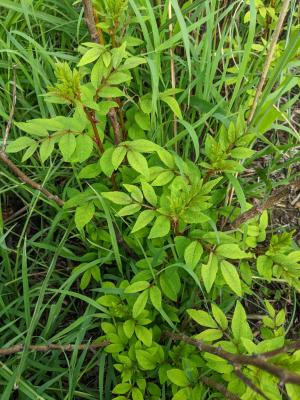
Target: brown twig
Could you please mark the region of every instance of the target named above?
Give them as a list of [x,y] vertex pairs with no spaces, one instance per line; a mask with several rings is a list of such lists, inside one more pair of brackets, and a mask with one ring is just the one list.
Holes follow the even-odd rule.
[[82,0],[84,11],[84,19],[89,31],[91,38],[94,42],[100,42],[100,38],[99,33],[97,30],[94,18],[94,13],[92,5],[92,2],[89,0]]
[[111,108],[109,111],[108,116],[111,122],[113,128],[114,134],[114,140],[116,145],[120,143],[122,141],[121,139],[120,124],[119,124],[115,108]]
[[231,225],[232,228],[235,229],[239,227],[244,223],[250,219],[254,218],[254,217],[259,215],[265,210],[271,208],[283,198],[287,196],[292,190],[300,188],[300,179],[298,179],[282,187],[276,188],[267,199],[262,203],[252,207],[251,209],[241,214]]
[[116,237],[118,244],[123,247],[124,251],[134,260],[139,260],[139,258],[137,254],[134,251],[125,241],[120,232],[117,231],[117,227],[115,227]]
[[300,375],[289,371],[289,370],[281,368],[281,367],[271,363],[268,358],[263,355],[251,355],[235,354],[228,352],[224,350],[220,347],[214,347],[214,346],[192,338],[183,334],[175,334],[171,332],[168,332],[165,334],[173,340],[180,340],[185,342],[198,348],[202,352],[213,354],[227,361],[235,367],[241,367],[245,365],[250,365],[262,370],[280,379],[280,384],[292,383],[300,386]]
[[205,376],[201,377],[200,376],[200,380],[206,385],[216,390],[224,395],[224,397],[230,400],[241,400],[241,398],[235,394],[229,391],[225,386],[218,382],[217,382],[211,378],[209,378]]
[[28,185],[44,194],[49,200],[52,200],[56,202],[59,206],[63,206],[64,205],[64,201],[58,197],[59,196],[53,194],[46,189],[41,185],[37,183],[30,178],[18,168],[18,166],[13,163],[8,157],[5,153],[4,151],[0,151],[0,159],[20,180]]
[[[102,41],[96,27],[94,14],[91,0],[82,0],[84,9],[85,19],[90,34],[93,41],[101,43]],[[116,111],[113,107],[108,114],[110,120],[114,131],[115,139],[115,145],[121,142],[120,124],[119,124]],[[112,35],[113,44],[112,42],[113,47],[116,47],[115,37],[115,30]],[[114,28],[116,28],[116,24],[114,21]],[[94,124],[93,127],[94,130]]]
[[100,153],[104,153],[104,149],[97,126],[97,121],[95,116],[95,112],[92,110],[88,110],[87,107],[83,107],[85,113],[92,126],[92,127],[94,134],[94,139],[100,152]]
[[[70,352],[74,350],[79,350],[81,351],[86,349],[90,351],[102,348],[108,345],[110,341],[104,341],[98,344],[85,344],[75,345],[69,344],[61,345],[57,344],[39,345],[30,345],[28,348],[29,351],[38,352],[46,352],[50,351],[57,350],[64,352]],[[8,348],[4,348],[0,349],[0,357],[9,355],[21,352],[25,350],[25,346],[23,344],[19,344]]]
[[283,24],[289,8],[290,0],[284,0],[282,6],[280,13],[275,30],[274,30],[270,45],[265,61],[263,68],[261,77],[257,88],[255,97],[248,117],[247,124],[250,125],[253,119],[256,110],[258,105],[258,102],[265,84],[266,80],[274,54],[276,49],[276,45],[281,31]]
[[285,354],[300,349],[300,341],[296,341],[287,344],[277,349],[262,353],[260,355],[266,358],[270,358],[274,357],[278,355]]
[[13,65],[13,81],[12,100],[12,104],[10,112],[9,117],[4,135],[2,147],[2,150],[5,151],[7,144],[8,139],[11,128],[12,123],[15,111],[16,101],[17,97],[16,94],[16,72],[17,64]]
[[235,367],[234,371],[237,376],[245,385],[249,387],[255,392],[260,395],[260,396],[266,400],[270,400],[262,391],[262,390],[255,385],[241,370],[241,368],[242,367],[238,366],[236,367]]

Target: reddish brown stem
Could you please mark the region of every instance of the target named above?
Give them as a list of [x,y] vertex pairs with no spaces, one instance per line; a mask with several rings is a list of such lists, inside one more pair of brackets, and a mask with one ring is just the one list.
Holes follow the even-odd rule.
[[94,134],[94,138],[97,145],[101,153],[104,153],[104,149],[97,126],[97,121],[95,115],[95,114],[93,111],[89,110],[85,107],[84,106],[84,110],[86,114],[86,115],[90,122],[92,126]]
[[120,129],[120,125],[118,121],[117,114],[115,108],[111,108],[108,114],[109,117],[113,128],[114,134],[114,140],[116,145],[120,143],[122,141]]

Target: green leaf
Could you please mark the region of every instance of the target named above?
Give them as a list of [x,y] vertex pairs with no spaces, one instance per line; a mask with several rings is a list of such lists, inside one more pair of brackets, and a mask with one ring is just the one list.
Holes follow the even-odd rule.
[[204,223],[208,221],[209,221],[209,217],[203,213],[198,211],[197,207],[192,208],[189,208],[181,215],[182,219],[185,223],[192,224],[197,224]]
[[226,330],[228,326],[228,322],[225,314],[224,313],[216,304],[212,303],[211,306],[213,316],[216,321],[221,328],[222,330]]
[[111,192],[102,192],[101,195],[105,198],[116,204],[121,205],[127,205],[132,203],[132,201],[131,197],[127,194],[122,192],[117,191],[113,191]]
[[117,146],[119,147],[115,148],[113,152],[111,162],[112,160],[112,165],[116,171],[126,156],[127,150],[124,146]]
[[221,263],[221,271],[224,279],[227,284],[233,291],[235,293],[239,296],[242,296],[242,291],[240,278],[235,266],[228,262],[224,260]]
[[262,255],[258,257],[256,263],[258,273],[259,271],[260,276],[264,277],[270,281],[272,279],[273,269],[273,263],[272,258],[265,255]]
[[113,108],[117,108],[118,106],[118,104],[116,102],[112,101],[102,101],[102,102],[98,104],[98,111],[100,115],[107,115],[110,109]]
[[216,250],[216,254],[223,257],[231,259],[239,259],[250,258],[253,256],[252,255],[241,250],[237,244],[223,244],[219,246],[218,246]]
[[76,208],[75,215],[75,223],[78,230],[81,230],[84,226],[90,222],[93,217],[95,212],[95,208],[93,202],[90,202]]
[[160,310],[162,306],[162,296],[161,291],[158,286],[152,286],[150,289],[150,299],[152,303],[155,308],[155,309]]
[[212,255],[209,259],[208,263],[201,266],[201,274],[206,291],[209,293],[216,278],[218,270],[218,258],[214,255]]
[[98,266],[94,266],[96,267],[91,268],[91,273],[93,277],[96,282],[100,282],[101,279],[100,270]]
[[99,162],[98,162],[96,163],[95,163],[87,165],[81,169],[78,175],[79,178],[82,179],[88,179],[93,178],[97,176],[101,173],[101,168]]
[[202,310],[200,310],[188,309],[187,312],[192,319],[200,325],[205,327],[212,328],[216,328],[218,327],[217,324],[211,316],[206,312]]
[[219,183],[222,178],[218,178],[209,181],[204,184],[203,185],[201,189],[201,193],[202,195],[209,194],[214,187]]
[[132,387],[130,383],[119,383],[121,384],[117,384],[112,391],[112,393],[117,394],[125,394],[129,392],[131,388]]
[[103,52],[102,56],[102,60],[105,67],[108,68],[111,62],[112,58],[111,53],[108,51],[104,51],[106,52]]
[[168,168],[173,169],[175,166],[174,158],[172,154],[168,151],[162,148],[161,148],[157,150],[157,153],[160,159]]
[[193,242],[189,244],[184,253],[184,257],[186,264],[194,269],[200,261],[203,251],[202,245],[198,242],[197,241],[193,241]]
[[119,68],[118,67],[119,71],[124,70],[126,70],[134,68],[139,65],[146,63],[146,59],[141,57],[131,57],[127,59],[126,59],[123,65],[122,64]]
[[171,171],[162,171],[164,172],[160,173],[152,183],[152,186],[164,186],[168,184],[174,177],[175,176],[173,172]]
[[69,159],[74,152],[76,148],[76,139],[73,133],[66,133],[60,138],[59,143],[59,147],[61,152],[63,156],[64,161],[69,161]]
[[38,143],[34,142],[36,143],[33,144],[29,147],[27,149],[24,153],[21,161],[23,162],[30,158],[34,153],[37,149],[38,147]]
[[247,316],[245,311],[243,307],[239,301],[237,301],[232,320],[231,327],[233,335],[236,341],[240,341],[242,337],[251,340],[253,339],[253,335],[251,330],[247,321]]
[[123,184],[124,188],[129,192],[133,200],[134,200],[139,203],[142,203],[143,199],[143,195],[141,191],[137,186],[129,184]]
[[137,139],[130,142],[127,142],[130,149],[134,150],[141,153],[152,153],[161,149],[158,145],[148,140],[144,139]]
[[90,63],[91,63],[99,58],[103,51],[103,47],[99,45],[96,47],[94,47],[90,49],[83,55],[78,64],[79,67],[82,66],[86,65]]
[[233,122],[230,122],[227,133],[227,138],[228,136],[229,143],[234,143],[236,139],[236,130],[235,126]]
[[217,329],[207,329],[196,335],[193,338],[197,340],[200,340],[206,342],[210,342],[218,340],[223,337],[223,333],[221,330]]
[[115,148],[111,147],[104,152],[100,159],[100,165],[103,172],[107,177],[111,177],[112,174],[114,170],[114,167],[112,163],[112,155],[114,151],[114,149]]
[[285,321],[285,312],[283,308],[282,310],[280,310],[276,316],[275,321],[277,327],[283,325]]
[[[116,47],[111,50],[112,56],[112,60],[113,68],[116,69],[119,67],[121,62],[122,62],[123,58],[125,58],[127,53],[126,51],[127,41],[124,41],[120,47]],[[113,4],[112,2],[111,4]]]
[[155,211],[149,210],[145,210],[140,213],[131,231],[131,233],[134,233],[138,231],[146,226],[152,221],[156,214]]
[[109,344],[109,345],[105,347],[105,351],[108,353],[113,353],[111,354],[123,352],[124,348],[122,344]]
[[135,387],[135,388],[132,389],[132,400],[143,400],[144,398],[142,393],[139,389]]
[[120,216],[120,217],[132,215],[140,211],[141,207],[141,205],[139,204],[133,204],[126,206],[122,208],[118,211],[116,215]]
[[136,319],[143,311],[144,310],[148,300],[148,290],[146,290],[141,293],[136,300],[133,306],[132,311],[133,318]]
[[150,347],[152,343],[152,330],[140,325],[136,325],[135,328],[135,333],[138,339],[147,346]]
[[152,98],[151,94],[147,94],[141,97],[140,96],[139,103],[140,107],[143,113],[150,114],[152,110]]
[[125,321],[123,325],[123,329],[126,336],[129,340],[131,338],[134,332],[135,326],[135,321],[132,319]]
[[141,184],[143,193],[145,198],[148,202],[150,204],[154,207],[157,205],[157,196],[153,188],[148,182],[142,181]]
[[125,288],[124,293],[130,294],[131,293],[136,293],[142,291],[146,289],[150,286],[150,283],[146,281],[140,281],[136,282],[133,282],[135,283],[131,284]]
[[162,99],[161,100],[167,104],[176,116],[177,118],[181,119],[183,118],[182,115],[179,105],[177,101],[174,97],[168,96],[164,96],[160,98]]
[[130,81],[132,78],[130,74],[131,73],[121,72],[116,71],[112,73],[107,80],[107,83],[111,85],[118,85],[125,82]]
[[68,161],[73,162],[78,162],[80,163],[85,161],[90,157],[93,150],[93,141],[91,137],[86,134],[81,134],[76,137],[76,148],[72,155],[69,157]]
[[92,271],[88,270],[84,272],[81,278],[80,283],[80,288],[81,290],[85,290],[89,284],[91,279],[91,272]]
[[177,271],[173,269],[173,270],[169,269],[161,273],[159,278],[162,291],[169,299],[173,301],[177,301],[177,297],[180,291],[181,285],[180,279]]
[[7,153],[13,153],[18,152],[35,144],[36,142],[32,139],[28,137],[20,137],[7,145],[6,150]]
[[48,136],[48,132],[46,124],[43,120],[39,119],[35,120],[34,119],[26,122],[22,122],[16,123],[15,121],[15,124],[19,129],[35,136],[46,137]]
[[52,140],[49,136],[49,139],[44,140],[41,145],[40,148],[40,157],[42,162],[45,162],[50,156],[54,149],[54,140]]
[[165,216],[161,216],[157,217],[148,237],[150,239],[167,236],[171,227],[169,218]]
[[147,178],[149,175],[149,171],[147,161],[145,157],[141,154],[135,151],[130,150],[127,154],[127,158],[129,163],[131,167],[139,173]]
[[98,96],[104,98],[111,98],[120,97],[124,96],[124,94],[119,88],[111,86],[106,86],[102,88],[101,89],[98,93]]
[[144,350],[136,350],[136,356],[138,363],[143,370],[152,370],[156,368],[156,365],[154,357],[146,351]]
[[174,384],[180,387],[185,387],[189,385],[189,381],[183,370],[177,369],[171,369],[167,371],[167,373],[168,379]]
[[149,131],[151,127],[150,124],[150,119],[149,115],[142,112],[136,112],[134,116],[135,121],[138,125],[139,127],[145,131]]
[[245,159],[251,157],[252,155],[256,153],[256,151],[248,148],[242,147],[237,147],[230,151],[231,158],[232,157],[236,159]]

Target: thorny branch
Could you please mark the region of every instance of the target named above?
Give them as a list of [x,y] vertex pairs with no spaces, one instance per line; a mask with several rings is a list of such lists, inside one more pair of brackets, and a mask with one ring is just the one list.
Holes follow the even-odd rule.
[[238,366],[236,367],[235,367],[234,371],[236,375],[245,385],[249,387],[255,392],[260,395],[260,396],[266,400],[270,400],[263,392],[263,391],[254,384],[241,370],[241,368],[242,367]]
[[259,215],[265,210],[271,208],[278,203],[281,199],[285,197],[293,190],[300,189],[300,179],[297,179],[284,186],[275,189],[271,194],[265,201],[260,204],[254,206],[249,210],[241,214],[231,225],[233,229],[240,227],[244,223],[250,219],[254,218],[254,217]]
[[118,121],[117,114],[115,108],[111,108],[109,111],[108,115],[110,119],[114,132],[115,143],[116,145],[120,143],[121,142],[121,138],[120,125]]
[[[82,344],[78,345],[68,344],[61,345],[59,344],[37,345],[30,345],[28,348],[29,351],[36,352],[46,352],[50,351],[57,350],[64,352],[71,352],[74,350],[86,350],[91,351],[99,349],[105,347],[110,343],[108,341],[104,341],[98,344]],[[19,344],[8,348],[4,348],[0,349],[0,357],[9,355],[21,352],[25,350],[25,346],[23,344]]]
[[208,377],[204,376],[199,379],[204,383],[204,384],[216,390],[224,395],[225,397],[226,398],[230,400],[241,400],[240,397],[233,393],[227,390],[227,388],[220,383]]
[[[255,355],[234,354],[226,351],[219,347],[214,347],[214,346],[192,338],[183,334],[175,334],[171,332],[166,332],[166,335],[173,340],[180,340],[185,342],[198,348],[200,352],[205,352],[216,355],[232,364],[236,370],[240,369],[243,365],[251,365],[268,373],[280,379],[280,384],[292,383],[300,386],[300,375],[294,373],[280,367],[270,362],[269,358],[273,357],[273,352],[266,353]],[[278,349],[276,355],[284,353],[285,346],[279,354]],[[300,346],[300,342],[296,341],[295,344],[296,347]]]
[[89,31],[91,37],[94,42],[99,42],[100,37],[98,32],[96,26],[94,18],[94,14],[92,4],[93,3],[89,0],[82,0],[84,11],[84,19]]

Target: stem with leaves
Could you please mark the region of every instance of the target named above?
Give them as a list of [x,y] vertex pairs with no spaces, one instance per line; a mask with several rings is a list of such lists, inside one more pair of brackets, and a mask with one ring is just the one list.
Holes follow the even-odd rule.
[[[186,343],[194,346],[198,348],[200,352],[206,352],[217,356],[227,361],[234,366],[235,370],[239,371],[242,366],[250,365],[262,370],[278,378],[279,378],[281,385],[288,383],[296,384],[300,386],[300,375],[290,371],[270,362],[269,359],[274,357],[273,352],[268,352],[255,355],[234,354],[224,350],[220,347],[215,347],[202,341],[191,338],[184,334],[177,334],[170,332],[166,332],[166,335],[175,341],[180,340]],[[276,350],[276,355],[283,354],[287,351],[285,346]],[[300,348],[300,341],[296,341],[293,348]]]
[[288,196],[292,190],[299,189],[300,187],[300,179],[297,179],[286,185],[278,188],[274,190],[268,198],[262,203],[253,207],[249,210],[243,213],[231,224],[232,228],[236,229],[240,227],[244,223],[253,218],[260,215],[264,210],[271,208],[279,202],[283,198]]

